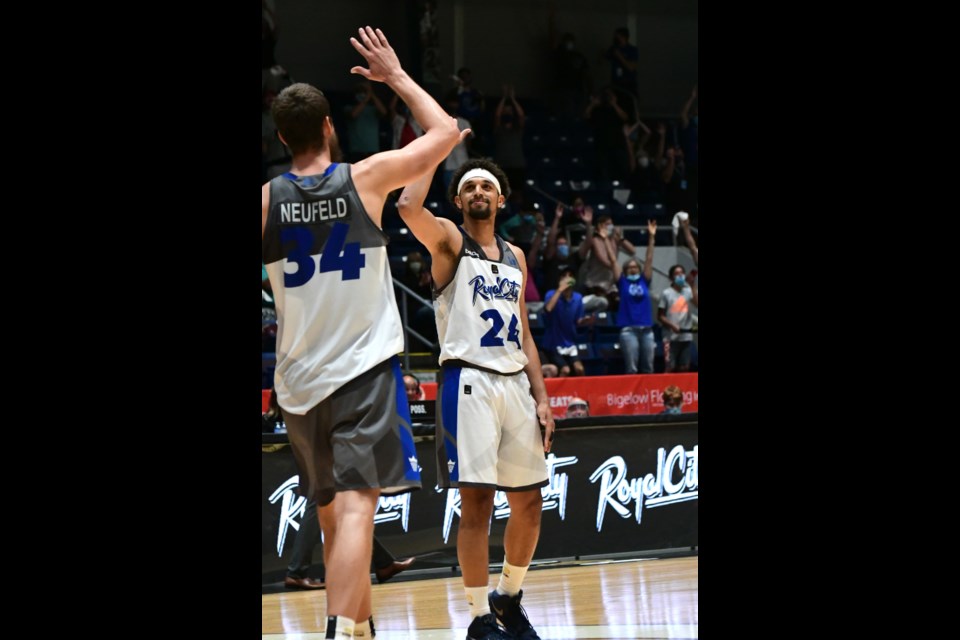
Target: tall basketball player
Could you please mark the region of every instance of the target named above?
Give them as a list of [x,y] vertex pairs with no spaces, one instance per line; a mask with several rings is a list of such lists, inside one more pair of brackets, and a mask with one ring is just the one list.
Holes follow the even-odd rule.
[[369,571],[374,513],[379,495],[405,492],[421,486],[397,352],[403,351],[402,329],[391,280],[381,216],[387,194],[425,174],[442,161],[461,137],[455,122],[404,70],[382,31],[364,27],[351,42],[370,67],[352,67],[351,72],[389,85],[408,106],[426,133],[401,149],[376,154],[354,165],[339,163],[339,149],[327,99],[318,89],[300,82],[284,89],[271,106],[281,139],[293,155],[292,170],[262,186],[262,252],[276,301],[278,324],[275,386],[300,474],[301,493],[318,500],[320,524],[324,532],[328,622],[326,637],[369,637],[371,608]]

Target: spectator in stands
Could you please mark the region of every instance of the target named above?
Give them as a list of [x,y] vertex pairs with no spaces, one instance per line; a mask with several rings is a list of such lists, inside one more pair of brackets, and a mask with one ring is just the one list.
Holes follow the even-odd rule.
[[678,144],[666,149],[666,163],[661,172],[661,179],[664,186],[664,198],[666,207],[670,216],[681,210],[693,213],[697,212],[697,200],[690,186],[687,173],[687,167],[683,150]]
[[423,400],[425,396],[425,392],[421,388],[419,380],[411,374],[405,374],[403,378],[405,386],[406,394],[408,401],[414,401]]
[[690,366],[693,319],[690,304],[698,306],[698,295],[696,283],[691,286],[687,284],[684,267],[678,264],[670,268],[669,275],[672,284],[661,293],[658,312],[658,319],[665,329],[663,338],[667,359],[666,372],[688,371]]
[[[458,70],[455,78],[456,86],[455,91],[459,104],[456,115],[462,117],[472,123],[474,135],[479,136],[478,142],[489,137],[489,123],[485,115],[486,106],[485,99],[482,93],[472,85],[472,72],[469,68],[463,67]],[[482,145],[484,150],[490,147]]]
[[562,276],[557,289],[548,291],[545,298],[546,302],[543,311],[545,316],[546,330],[543,341],[543,345],[550,361],[558,367],[560,377],[572,375],[581,376],[585,373],[577,345],[577,327],[592,322],[593,317],[584,315],[582,295],[574,290],[576,280],[571,271],[567,270]]
[[527,284],[524,295],[528,313],[540,311],[543,306],[542,297],[538,291],[544,290],[544,276],[542,255],[547,245],[545,218],[541,212],[537,211],[534,215],[535,221],[535,231],[526,253],[528,272]]
[[[315,547],[321,542],[319,520],[317,514],[317,505],[315,499],[307,502],[293,546],[293,549],[284,582],[286,588],[317,589],[326,588],[324,579],[317,580],[306,575],[313,563],[312,558]],[[372,571],[377,577],[379,583],[385,582],[398,573],[407,570],[417,558],[413,556],[400,562],[373,536]]]
[[578,397],[572,398],[567,406],[566,411],[565,418],[589,417],[589,403],[585,400]]
[[611,87],[607,87],[598,94],[592,96],[584,112],[584,119],[589,121],[593,131],[596,156],[595,160],[598,177],[602,180],[625,180],[629,171],[628,152],[623,133],[623,125],[631,123],[627,109],[619,103],[616,91]]
[[619,294],[613,269],[617,261],[618,252],[622,249],[631,256],[635,254],[636,248],[631,242],[623,237],[622,232],[619,228],[614,227],[611,216],[602,214],[598,220],[594,234],[590,241],[590,253],[582,270],[583,292],[607,297],[611,311],[617,310]]
[[619,27],[614,32],[613,41],[609,49],[605,52],[603,57],[610,61],[611,67],[611,83],[613,87],[632,96],[636,96],[638,92],[637,72],[639,56],[637,47],[629,43],[629,30],[625,27]]
[[674,385],[670,385],[663,390],[663,397],[664,409],[661,413],[668,414],[678,414],[682,412],[683,396],[682,392],[678,386]]
[[[663,155],[665,127],[661,124],[657,131],[657,144],[656,155],[652,155],[648,148],[648,143],[654,134],[639,118],[633,127],[625,127],[626,143],[628,147],[628,158],[630,165],[630,173],[627,184],[632,191],[647,199],[651,199],[662,190],[658,167]],[[643,130],[643,135],[637,135],[637,130]]]
[[500,235],[507,241],[517,245],[527,255],[533,241],[541,227],[545,230],[543,215],[536,210],[530,203],[524,203],[520,212],[503,222],[498,229]]
[[[584,110],[587,96],[592,92],[592,81],[589,69],[589,63],[586,57],[576,49],[576,41],[573,33],[564,33],[554,51],[554,87],[556,91],[556,101],[558,114],[565,120],[571,121],[578,117]],[[551,28],[554,26],[551,15]]]
[[363,79],[355,85],[355,101],[345,109],[347,117],[348,148],[347,161],[351,163],[356,163],[380,151],[379,134],[379,119],[387,115],[387,109],[376,95],[370,82]]
[[653,373],[654,356],[656,347],[653,331],[653,307],[650,296],[650,286],[652,282],[655,239],[657,226],[655,220],[648,220],[648,243],[645,260],[642,270],[636,258],[630,258],[621,266],[614,261],[614,273],[618,283],[620,301],[617,316],[617,325],[621,326],[620,339],[621,352],[625,362],[625,373],[634,374],[638,372],[646,374]]

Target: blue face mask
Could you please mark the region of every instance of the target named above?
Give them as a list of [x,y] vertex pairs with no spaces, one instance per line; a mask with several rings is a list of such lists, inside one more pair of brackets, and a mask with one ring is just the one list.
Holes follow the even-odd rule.
[[535,222],[535,216],[533,215],[528,215],[526,214],[522,216],[523,221],[524,221],[531,224]]
[[629,274],[631,275],[626,275],[626,279],[631,282],[638,282],[640,279],[640,274]]
[[685,274],[681,274],[674,277],[674,284],[678,286],[683,287],[685,284]]
[[558,255],[563,258],[567,258],[569,255],[570,247],[566,244],[560,244],[562,245],[557,245],[556,250]]
[[673,407],[665,407],[663,413],[668,414],[680,414],[681,412],[681,408],[680,406],[677,406]]

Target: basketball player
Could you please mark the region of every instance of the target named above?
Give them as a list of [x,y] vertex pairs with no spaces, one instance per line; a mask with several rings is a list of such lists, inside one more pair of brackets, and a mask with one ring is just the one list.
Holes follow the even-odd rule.
[[369,572],[374,511],[380,494],[403,493],[420,487],[420,478],[397,353],[404,349],[401,323],[391,280],[381,217],[386,195],[434,168],[461,139],[454,120],[406,74],[383,33],[365,26],[351,42],[370,67],[353,67],[350,72],[389,85],[409,106],[426,133],[402,149],[377,154],[353,165],[339,163],[339,149],[327,99],[314,86],[298,83],[284,89],[271,106],[281,139],[293,155],[291,170],[262,186],[262,252],[276,301],[278,324],[275,386],[300,475],[300,492],[318,501],[320,523],[324,532],[328,623],[326,637],[370,637],[371,591]]
[[[505,173],[489,160],[470,160],[455,172],[447,194],[463,215],[463,226],[434,216],[422,206],[430,184],[429,175],[404,189],[398,205],[403,220],[432,256],[435,312],[441,349],[437,420],[438,472],[441,487],[458,487],[462,503],[457,545],[467,599],[473,619],[468,629],[468,640],[515,638],[539,639],[520,605],[522,584],[539,538],[542,503],[540,488],[548,483],[544,452],[550,450],[554,425],[537,349],[530,334],[523,294],[528,273],[523,252],[493,233],[496,215],[511,193]],[[505,490],[511,511],[504,537],[506,557],[497,589],[488,594],[489,526],[496,490]],[[496,624],[498,618],[507,632]]]

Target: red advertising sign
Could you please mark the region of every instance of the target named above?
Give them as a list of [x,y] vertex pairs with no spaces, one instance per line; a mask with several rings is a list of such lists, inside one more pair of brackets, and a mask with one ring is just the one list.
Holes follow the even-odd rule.
[[[698,372],[677,374],[660,374],[550,378],[545,381],[555,419],[565,417],[566,408],[572,399],[578,397],[588,401],[591,416],[614,415],[636,415],[661,413],[664,407],[662,395],[665,388],[671,385],[677,385],[683,393],[682,412],[698,412]],[[436,400],[436,383],[421,383],[426,400]],[[269,402],[270,390],[265,388],[262,392],[262,412],[266,412]]]

